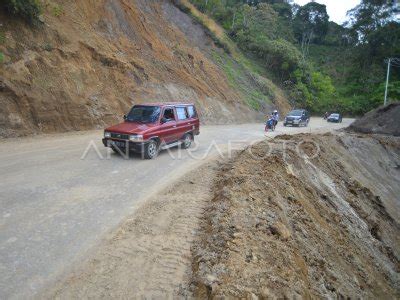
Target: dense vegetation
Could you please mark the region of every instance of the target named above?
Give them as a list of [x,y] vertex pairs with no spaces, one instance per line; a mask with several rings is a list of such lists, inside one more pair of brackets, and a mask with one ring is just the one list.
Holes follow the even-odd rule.
[[[386,71],[385,58],[400,56],[400,25],[398,21],[398,5],[396,0],[362,0],[361,4],[349,12],[349,22],[343,26],[330,21],[325,6],[312,1],[302,7],[284,0],[191,0],[193,4],[220,23],[229,35],[246,54],[259,62],[276,82],[287,90],[290,99],[294,105],[307,107],[312,111],[318,113],[329,110],[339,110],[344,113],[359,114],[374,108],[383,102],[384,86]],[[391,83],[389,89],[389,99],[400,100],[400,71],[395,65],[392,69]]]
[[33,23],[38,19],[41,12],[41,5],[39,0],[2,0],[0,4],[0,8],[7,11],[9,13],[20,17],[32,23]]

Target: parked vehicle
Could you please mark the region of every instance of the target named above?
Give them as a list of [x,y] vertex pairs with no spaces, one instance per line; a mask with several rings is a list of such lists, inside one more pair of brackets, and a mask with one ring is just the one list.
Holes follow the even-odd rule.
[[341,123],[342,121],[342,116],[338,113],[332,113],[327,119],[328,122],[332,122]]
[[176,103],[151,103],[147,104],[135,105],[124,118],[124,122],[114,126],[105,129],[103,141],[104,146],[111,147],[116,153],[124,153],[131,151],[142,153],[144,158],[149,159],[155,158],[161,150],[180,145],[184,149],[189,148],[194,140],[194,136],[200,134],[200,122],[194,104]]
[[310,120],[310,115],[308,111],[303,109],[295,109],[297,110],[293,110],[286,115],[288,116],[285,117],[283,125],[285,126],[289,125],[296,126],[308,126],[308,124]]

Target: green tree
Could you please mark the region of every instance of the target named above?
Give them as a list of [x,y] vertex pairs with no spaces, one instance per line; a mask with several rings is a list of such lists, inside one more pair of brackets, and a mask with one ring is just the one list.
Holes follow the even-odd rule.
[[306,36],[311,36],[310,40],[313,42],[320,43],[322,42],[328,31],[329,23],[329,16],[326,10],[326,6],[315,2],[311,2],[299,8],[294,19],[294,32],[297,39],[300,43],[303,41]]
[[[400,56],[400,39],[399,6],[396,0],[362,0],[360,4],[348,13],[350,20],[345,27],[330,21],[325,5],[314,2],[301,6],[286,0],[191,0],[194,4],[219,22],[243,51],[263,65],[274,81],[286,89],[294,103],[308,108],[314,112],[337,110],[347,113],[360,114],[377,106],[383,100],[383,84],[386,73],[385,58]],[[400,83],[400,68],[393,68],[389,89],[389,97],[394,100],[397,96]]]
[[17,16],[19,16],[32,23],[38,20],[39,17],[41,13],[41,6],[39,0],[2,0],[1,4],[0,2],[0,7],[7,11],[7,12]]
[[368,36],[373,33],[381,27],[392,21],[398,20],[400,10],[398,0],[362,0],[360,4],[353,9],[348,12],[350,19],[347,25],[351,26],[352,30],[356,31],[359,35],[359,39],[364,42],[368,40]]

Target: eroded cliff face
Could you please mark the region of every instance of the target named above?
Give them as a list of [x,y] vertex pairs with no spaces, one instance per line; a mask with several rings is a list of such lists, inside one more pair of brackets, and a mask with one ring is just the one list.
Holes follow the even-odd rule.
[[240,94],[228,81],[222,70],[212,60],[208,50],[219,51],[204,33],[201,26],[193,23],[190,17],[180,11],[168,1],[122,0],[78,0],[74,1],[53,1],[62,7],[62,14],[56,17],[50,8],[46,8],[43,17],[44,24],[34,27],[1,13],[1,30],[5,38],[0,48],[5,55],[5,61],[0,67],[0,136],[5,137],[38,133],[99,128],[120,121],[122,116],[133,104],[155,101],[183,101],[196,103],[204,123],[218,123],[245,122],[254,120],[259,114],[248,107]]

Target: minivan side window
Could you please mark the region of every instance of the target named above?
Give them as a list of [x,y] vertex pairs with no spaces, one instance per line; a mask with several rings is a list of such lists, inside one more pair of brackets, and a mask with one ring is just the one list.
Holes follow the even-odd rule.
[[197,114],[194,106],[189,106],[187,107],[189,118],[193,118],[197,116]]
[[166,108],[164,111],[164,116],[163,116],[166,121],[171,121],[175,120],[174,111],[174,109],[172,108]]
[[177,115],[179,120],[184,120],[188,118],[187,113],[185,107],[176,107],[176,109]]

